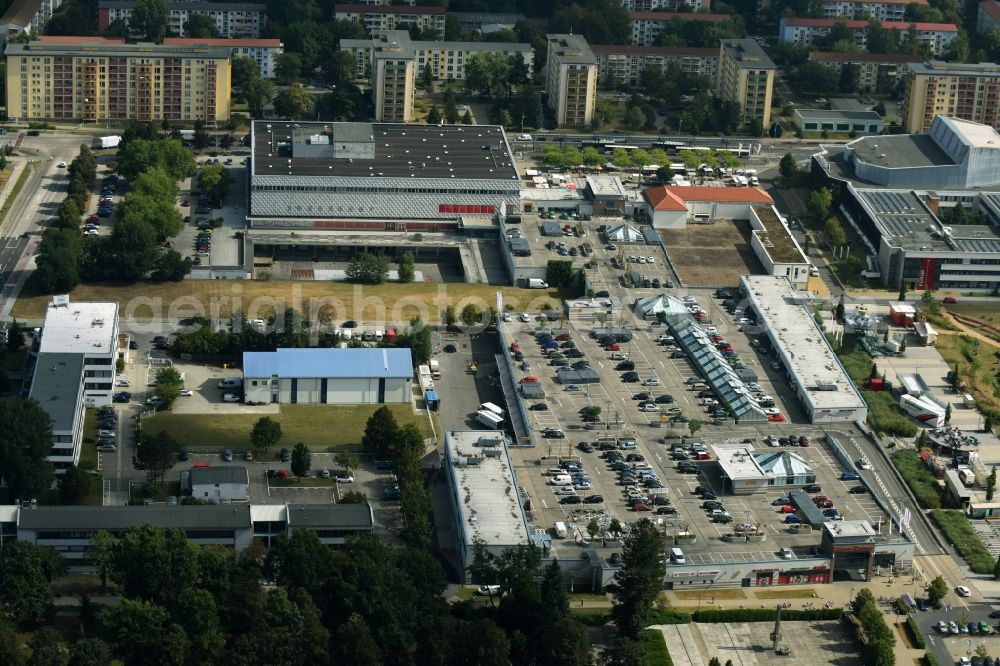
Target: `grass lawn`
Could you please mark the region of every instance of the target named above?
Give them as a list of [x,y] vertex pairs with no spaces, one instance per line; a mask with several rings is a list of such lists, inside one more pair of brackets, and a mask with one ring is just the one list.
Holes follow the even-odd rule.
[[814,598],[818,597],[814,590],[810,588],[804,589],[772,590],[766,590],[755,592],[755,596],[759,599],[797,599]]
[[977,406],[984,414],[989,414],[995,423],[1000,422],[1000,381],[997,376],[999,357],[995,347],[968,336],[952,335],[940,335],[937,340],[936,347],[944,360],[952,370],[958,365],[960,376],[969,383],[969,391],[975,397]]
[[670,666],[672,663],[662,632],[657,629],[644,629],[639,636],[639,641],[642,652],[642,663],[646,666]]
[[96,450],[96,445],[98,437],[97,432],[97,409],[86,409],[83,428],[80,461],[79,466],[89,469],[96,469],[97,465],[98,454]]
[[923,508],[931,509],[940,508],[941,504],[938,480],[919,457],[919,453],[912,449],[901,449],[892,455],[893,463],[912,490]]
[[674,593],[679,600],[696,600],[700,598],[733,599],[744,599],[748,597],[742,589],[720,589],[718,590],[697,590],[699,591],[690,590],[678,591]]
[[[844,335],[840,347],[832,343],[835,350],[848,373],[858,386],[862,395],[869,407],[868,424],[878,432],[910,437],[916,434],[916,427],[902,411],[893,396],[886,392],[868,391],[860,388],[871,374],[872,359],[864,349],[858,344],[855,335]],[[939,340],[947,337],[941,335]]]
[[[283,437],[277,446],[290,448],[301,441],[314,450],[323,451],[359,446],[367,419],[380,405],[281,405],[280,415],[273,417],[282,427]],[[249,434],[257,418],[243,414],[176,414],[169,412],[162,412],[143,420],[143,432],[155,433],[164,430],[171,434],[180,445],[194,451],[220,451],[228,446],[240,454],[249,446]],[[413,413],[408,404],[386,405],[394,414],[398,424],[415,423],[426,437],[432,436],[426,415]]]
[[980,574],[991,574],[996,562],[963,513],[958,510],[935,509],[929,513],[933,519],[946,535],[969,565],[973,572]]
[[478,586],[461,586],[454,596],[461,601],[468,601],[472,599],[475,592]]
[[[19,195],[26,181],[34,169],[30,164],[26,164],[19,176],[2,207],[0,207],[0,226],[2,226],[7,214]],[[4,183],[9,177],[10,173],[9,169],[4,171]]]
[[[498,289],[504,293],[504,302],[517,311],[539,312],[545,303],[557,309],[561,295],[557,289],[539,290],[481,284],[447,283],[359,285],[333,282],[262,280],[185,280],[180,282],[155,283],[151,282],[80,284],[71,293],[71,298],[78,301],[118,302],[123,319],[129,318],[140,321],[162,317],[181,318],[194,316],[229,317],[235,304],[249,316],[267,318],[277,309],[292,307],[304,313],[307,319],[324,323],[348,320],[405,323],[419,315],[428,323],[439,323],[446,306],[453,305],[459,311],[470,302],[484,309],[494,306]],[[14,306],[12,315],[22,319],[37,319],[43,317],[51,295],[42,292],[33,280],[29,280]]]

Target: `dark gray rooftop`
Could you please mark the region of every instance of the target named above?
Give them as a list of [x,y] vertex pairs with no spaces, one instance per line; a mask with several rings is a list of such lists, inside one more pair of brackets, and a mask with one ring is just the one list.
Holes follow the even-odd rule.
[[490,179],[519,180],[505,133],[500,126],[485,126],[355,123],[304,123],[255,121],[252,128],[253,176],[356,177]]
[[211,467],[195,467],[191,469],[191,485],[236,484],[248,484],[248,472],[246,467],[238,466],[221,466]]
[[739,63],[741,68],[754,69],[778,69],[763,49],[754,39],[721,39],[721,46],[730,52],[735,60]]
[[[224,3],[176,1],[172,0],[166,3],[168,11],[209,11],[213,12],[226,11],[266,12],[266,5],[261,3]],[[132,9],[136,6],[136,0],[102,0],[98,4],[99,8]]]
[[293,528],[298,527],[317,527],[370,529],[373,524],[372,510],[368,503],[362,504],[289,504],[287,508],[289,525]]
[[191,506],[177,505],[80,507],[70,506],[42,506],[29,510],[22,510],[19,514],[19,528],[37,530],[123,530],[129,527],[146,523],[166,529],[220,528],[225,529],[248,528],[251,524],[249,504],[220,506]]
[[585,65],[596,64],[596,59],[586,40],[581,35],[571,34],[547,34],[546,37],[551,53],[559,62],[569,64],[581,64]]
[[883,118],[873,111],[824,110],[822,109],[797,109],[795,113],[805,119],[839,119],[853,121],[863,121],[880,122]]
[[30,397],[38,402],[51,418],[53,430],[60,431],[71,431],[78,406],[77,398],[80,393],[83,373],[84,354],[75,353],[48,352],[39,354],[31,386]]
[[865,137],[850,144],[858,158],[867,163],[892,168],[920,167],[953,165],[954,161],[945,153],[928,134],[911,134],[909,135]]

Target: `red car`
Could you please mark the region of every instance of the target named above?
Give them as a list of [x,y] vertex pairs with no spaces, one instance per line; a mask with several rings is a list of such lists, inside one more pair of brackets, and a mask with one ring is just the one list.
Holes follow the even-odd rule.
[[958,302],[956,298],[951,296],[948,296],[943,298],[941,302],[945,304],[955,304]]
[[642,503],[637,503],[632,506],[632,510],[636,512],[645,511],[651,511],[652,507],[648,504]]
[[785,418],[783,414],[772,414],[768,416],[768,422],[784,422]]
[[830,498],[824,495],[817,495],[812,498],[815,504],[816,503],[817,503],[825,501],[831,501]]
[[796,508],[790,505],[783,505],[781,508],[781,513],[786,514],[791,514],[796,512]]
[[817,508],[826,509],[833,508],[834,504],[832,501],[825,501],[816,503]]
[[605,348],[605,351],[612,352],[616,352],[621,350],[621,347],[619,343],[616,342],[609,345]]
[[561,342],[567,341],[571,339],[571,335],[568,333],[557,335],[554,339]]
[[95,213],[87,217],[86,221],[89,222],[94,222],[99,220],[100,219],[99,215]]

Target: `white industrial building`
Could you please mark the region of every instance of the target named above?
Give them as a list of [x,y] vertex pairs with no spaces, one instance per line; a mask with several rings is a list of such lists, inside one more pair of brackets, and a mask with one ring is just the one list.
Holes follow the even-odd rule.
[[813,423],[848,421],[866,421],[867,405],[814,319],[809,294],[797,290],[787,278],[772,276],[756,276],[742,275],[740,279],[741,290],[747,301],[745,316],[756,319],[757,326],[766,334],[775,355],[809,421]]
[[53,447],[48,458],[59,471],[79,462],[85,408],[111,404],[115,377],[115,368],[118,351],[118,303],[71,303],[66,296],[58,296],[49,304],[41,333],[29,395],[48,413],[52,421]]
[[248,501],[249,469],[242,466],[210,466],[208,467],[195,467],[190,470],[191,494],[194,498],[219,504]]
[[518,491],[518,484],[508,452],[509,443],[504,435],[495,431],[446,431],[445,436],[445,467],[455,523],[461,569],[466,572],[473,561],[476,544],[482,544],[491,553],[498,555],[508,548],[529,544],[528,523]]
[[284,348],[271,352],[244,352],[243,357],[243,380],[244,400],[248,403],[316,404],[373,404],[410,402],[413,371],[411,351],[406,348]]
[[766,488],[768,484],[768,476],[755,459],[752,447],[743,446],[739,447],[713,446],[712,448],[724,478],[724,491],[735,495],[748,494],[760,491]]

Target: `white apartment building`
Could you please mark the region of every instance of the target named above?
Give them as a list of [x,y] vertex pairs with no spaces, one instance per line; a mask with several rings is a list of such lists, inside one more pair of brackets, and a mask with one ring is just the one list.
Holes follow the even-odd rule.
[[226,39],[178,38],[166,37],[163,43],[167,45],[190,45],[201,44],[213,47],[222,47],[230,49],[232,56],[249,57],[257,62],[262,76],[267,79],[274,78],[276,72],[277,56],[283,53],[283,43],[278,39],[256,39],[248,38]]
[[71,303],[67,297],[55,297],[48,307],[38,346],[36,362],[29,395],[50,415],[53,429],[53,447],[49,459],[60,470],[76,464],[80,456],[84,408],[112,404],[119,339],[118,303]]
[[[851,31],[855,43],[862,48],[867,48],[869,21],[837,18],[793,18],[787,17],[781,19],[779,30],[779,41],[810,45],[817,39],[827,36],[839,24]],[[940,56],[958,35],[958,29],[955,24],[896,21],[881,21],[881,27],[886,30],[897,30],[907,34],[912,28],[916,28],[918,42],[927,45],[935,56]]]
[[[261,38],[267,21],[266,5],[249,3],[228,3],[173,1],[167,2],[168,18],[167,33],[186,37],[184,26],[192,15],[204,15],[214,20],[219,35],[223,38]],[[128,20],[135,6],[135,0],[101,0],[98,5],[98,30],[103,33],[112,22],[118,19]]]
[[554,110],[558,127],[590,128],[595,107],[598,76],[597,59],[584,38],[580,35],[564,34],[549,34],[545,36],[549,46],[546,67],[547,100],[550,107]]
[[364,24],[368,36],[372,36],[382,31],[402,29],[411,26],[416,26],[422,31],[435,31],[439,40],[444,37],[446,11],[444,7],[427,6],[382,5],[336,4],[334,14],[337,21],[345,20]]
[[861,15],[866,15],[872,19],[880,21],[902,21],[905,16],[906,7],[910,4],[917,4],[926,5],[928,0],[823,0],[823,17],[828,18],[842,17],[854,19]]
[[591,45],[591,49],[597,58],[599,82],[612,86],[626,84],[634,86],[639,84],[642,72],[648,67],[654,67],[666,72],[671,65],[677,65],[682,72],[695,76],[705,77],[715,86],[718,74],[719,50],[711,48],[666,47],[615,45]]
[[703,7],[707,7],[708,3],[703,0],[622,0],[622,4],[625,9],[631,12],[643,12],[662,11],[675,12],[679,11],[696,12],[700,11]]
[[689,13],[678,13],[658,11],[633,11],[628,13],[632,29],[631,44],[637,46],[646,46],[653,45],[668,23],[675,20],[682,21],[695,21],[717,23],[728,21],[730,16],[723,14]]

